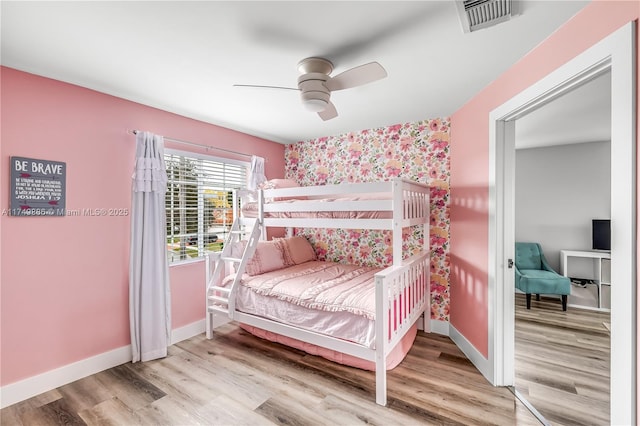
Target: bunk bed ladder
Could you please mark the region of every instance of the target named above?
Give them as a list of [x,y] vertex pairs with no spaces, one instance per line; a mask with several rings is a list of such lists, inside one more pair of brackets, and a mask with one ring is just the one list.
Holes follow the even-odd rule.
[[[261,234],[261,225],[257,219],[235,218],[219,257],[215,262],[214,270],[207,287],[207,334],[211,333],[210,328],[211,315],[218,313],[227,314],[232,320],[235,307],[232,295],[244,272],[247,263],[254,253]],[[232,272],[237,274],[231,286],[220,287],[222,278]],[[240,257],[234,257],[234,249],[237,243],[245,239],[249,242],[245,246]]]

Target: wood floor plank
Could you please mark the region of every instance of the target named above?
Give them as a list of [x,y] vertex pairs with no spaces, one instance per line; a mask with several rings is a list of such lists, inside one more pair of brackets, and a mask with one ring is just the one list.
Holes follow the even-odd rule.
[[189,409],[181,402],[171,396],[167,395],[136,411],[136,415],[143,419],[141,424],[150,426],[161,425],[206,425],[211,424],[209,419],[201,416],[196,412]]
[[[536,401],[535,407],[547,418],[555,424],[590,425],[607,425],[609,422],[609,404],[604,402],[596,403],[591,399],[559,392],[555,389],[544,386],[531,385],[529,394],[531,398]],[[571,406],[572,410],[566,410],[566,406]]]
[[339,395],[328,395],[318,407],[318,411],[322,413],[324,417],[336,424],[356,425],[360,424],[367,425],[379,425],[383,426],[396,424],[401,425],[410,425],[418,423],[416,417],[411,416],[404,412],[391,410],[376,404],[371,399],[353,398],[349,393]]
[[60,399],[64,397],[61,393],[61,387],[38,395],[31,399],[31,404],[35,407],[40,407],[47,404]]
[[249,409],[243,404],[223,394],[198,410],[199,414],[208,420],[208,424],[219,425],[260,426],[272,426],[276,424],[253,410]]
[[[332,375],[328,381],[321,368],[316,369],[300,368],[307,366],[305,360],[317,358],[279,344],[256,338],[240,330],[234,338],[230,337],[223,340],[203,341],[204,347],[224,342],[226,348],[223,356],[213,357],[210,362],[217,366],[237,370],[244,375],[250,376],[257,381],[256,385],[271,388],[275,392],[287,392],[291,389],[298,389],[305,399],[314,397],[317,403],[329,393],[335,390],[336,381]],[[191,347],[190,352],[202,354],[202,348]]]
[[595,384],[591,381],[585,382],[581,382],[577,380],[575,385],[577,394],[594,400],[603,402],[610,403],[610,381],[603,381],[599,383]]
[[84,409],[78,412],[79,416],[84,420],[87,425],[96,426],[117,426],[124,425],[131,426],[143,424],[143,419],[139,416],[130,408],[119,399],[115,397],[101,402],[90,408]]
[[[311,404],[318,404],[326,394],[321,389],[317,380],[309,380],[308,370],[303,376],[297,370],[298,362],[305,354],[277,344],[254,338],[240,330],[237,337],[245,341],[241,346],[237,340],[230,339],[225,342],[229,345],[222,356],[209,356],[208,361],[211,368],[235,370],[249,381],[249,386],[253,388],[263,388],[270,391],[266,394],[284,393],[297,393],[296,398],[301,398]],[[190,353],[202,356],[202,348],[191,348]],[[205,339],[201,344],[206,348],[214,343]]]
[[164,396],[164,392],[128,368],[128,364],[124,364],[96,374],[95,377],[104,387],[111,389],[114,394],[124,403],[129,407],[134,410],[146,405]]
[[58,388],[60,395],[71,409],[77,412],[93,407],[104,401],[110,400],[117,395],[106,387],[94,376],[89,376]]
[[258,407],[255,411],[275,424],[280,425],[316,425],[320,426],[324,425],[329,426],[334,425],[333,421],[318,416],[316,411],[305,406],[296,403],[292,404],[290,399],[284,398],[277,395],[266,401]]
[[58,424],[73,426],[87,425],[82,419],[82,418],[67,405],[65,399],[58,399],[40,407],[38,411],[42,413],[42,417],[47,423],[52,422]]
[[216,397],[221,393],[225,393],[239,400],[252,409],[258,406],[271,395],[267,390],[254,388],[252,382],[241,374],[235,374],[224,368],[214,368],[207,370],[206,366],[190,357],[188,362],[182,356],[176,356],[139,365],[131,366],[151,383],[163,389],[166,393],[183,401],[194,408],[207,403]]

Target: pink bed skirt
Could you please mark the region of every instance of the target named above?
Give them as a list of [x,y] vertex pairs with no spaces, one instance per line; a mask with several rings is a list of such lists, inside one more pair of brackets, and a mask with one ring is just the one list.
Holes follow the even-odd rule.
[[[334,362],[366,370],[375,371],[375,363],[346,354],[284,336],[259,328],[244,324],[240,324],[241,328],[250,333],[263,339],[278,343],[301,350],[312,355],[320,356]],[[417,322],[405,335],[388,356],[386,362],[387,371],[395,368],[405,357],[411,348],[415,339],[417,332]]]

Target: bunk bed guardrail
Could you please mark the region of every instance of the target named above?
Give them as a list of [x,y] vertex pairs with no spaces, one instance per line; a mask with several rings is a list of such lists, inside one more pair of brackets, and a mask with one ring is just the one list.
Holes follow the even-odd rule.
[[376,308],[376,349],[375,353],[376,375],[376,402],[381,405],[386,405],[386,357],[400,341],[409,329],[423,316],[423,326],[425,333],[430,331],[430,254],[424,252],[406,259],[401,266],[393,265],[375,274]]

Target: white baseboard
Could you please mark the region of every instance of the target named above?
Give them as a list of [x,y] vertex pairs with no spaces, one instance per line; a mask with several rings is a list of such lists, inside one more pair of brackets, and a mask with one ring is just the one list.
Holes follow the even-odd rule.
[[54,369],[2,387],[0,389],[0,408],[4,408],[8,406],[40,394],[96,373],[122,364],[131,361],[132,357],[131,346],[127,345],[83,360]]
[[[430,330],[427,330],[428,333],[433,333],[442,335],[449,336],[449,322],[441,320],[436,320],[430,319],[429,326]],[[418,326],[418,330],[424,331],[424,314],[417,322]]]
[[493,383],[493,374],[491,366],[488,359],[483,356],[456,328],[449,324],[449,336],[453,342],[457,345],[466,356],[490,383]]
[[448,321],[438,320],[433,320],[433,318],[430,322],[431,328],[431,332],[437,334],[443,335],[445,336],[449,336],[450,332],[450,326]]
[[[3,408],[88,376],[131,361],[132,357],[131,346],[127,345],[86,359],[51,370],[5,386],[0,387],[0,408]],[[204,332],[205,328],[205,323],[204,319],[173,330],[172,329],[171,345]]]
[[491,382],[492,373],[489,361],[454,327],[447,321],[439,320],[431,320],[430,323],[432,333],[434,333],[450,337],[453,342],[458,346],[465,355],[483,375],[486,378]]
[[205,332],[205,320],[203,319],[173,330],[172,329],[171,342],[172,345],[184,340],[188,339],[192,337]]

